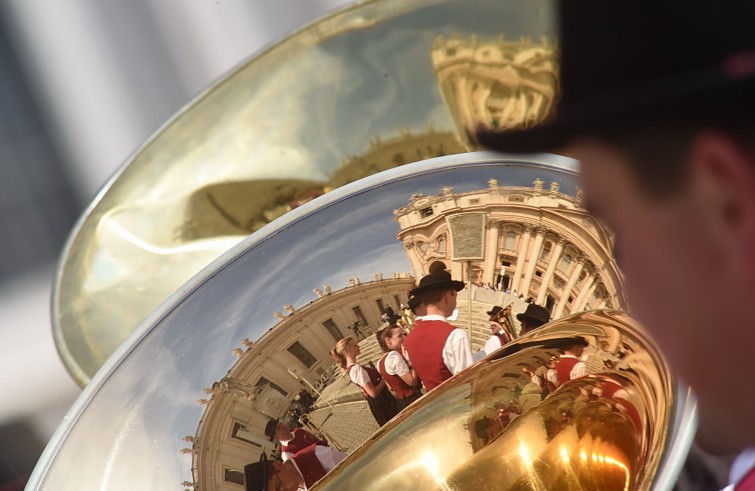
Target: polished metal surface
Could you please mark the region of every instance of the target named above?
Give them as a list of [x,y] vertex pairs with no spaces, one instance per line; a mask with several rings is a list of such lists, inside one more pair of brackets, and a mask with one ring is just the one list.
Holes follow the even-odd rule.
[[[240,470],[264,451],[275,456],[280,449],[263,436],[269,418],[285,418],[295,408],[305,424],[351,455],[317,486],[326,489],[586,489],[667,489],[684,459],[694,425],[694,405],[688,392],[676,383],[645,333],[622,312],[607,310],[570,314],[584,307],[625,307],[617,270],[610,260],[610,236],[581,209],[575,161],[554,155],[516,156],[477,153],[448,156],[399,167],[342,187],[305,204],[243,240],[180,288],[134,332],[89,384],[50,443],[30,480],[28,489],[70,490],[199,489],[204,491],[241,489]],[[545,251],[549,233],[561,236],[550,244],[564,259],[579,244],[580,259],[569,263],[527,253],[533,268],[522,266],[518,274],[529,281],[528,291],[538,295],[538,282],[554,274],[549,294],[562,313],[551,325],[520,338],[431,392],[377,432],[361,394],[335,368],[328,352],[353,324],[366,363],[375,359],[374,333],[379,324],[379,304],[398,304],[433,259],[444,253],[453,273],[463,266],[447,258],[452,248],[442,232],[446,216],[470,211],[483,212],[506,240],[508,227],[514,227]],[[532,378],[522,370],[537,371],[556,352],[561,338],[580,335],[589,342],[588,375],[546,394],[533,390]],[[488,337],[486,309],[509,301],[515,314],[527,306],[514,295],[471,283],[459,296],[459,325],[469,324],[474,350]],[[482,281],[491,273],[482,261],[472,272]],[[304,392],[314,400],[303,404]]]
[[[665,453],[675,403],[673,379],[648,337],[626,314],[616,311],[592,311],[563,318],[524,336],[454,377],[413,405],[380,430],[319,483],[317,490],[385,489],[450,490],[614,490],[651,489],[657,469]],[[551,393],[543,393],[524,368],[535,370],[542,366],[579,332],[589,342],[591,364],[586,376],[569,381]]]
[[477,126],[513,127],[533,125],[547,116],[557,95],[556,60],[550,3],[544,0],[520,1],[478,0],[374,0],[348,8],[299,31],[238,68],[201,95],[148,141],[101,191],[72,234],[61,259],[55,287],[52,318],[56,342],[63,361],[77,382],[83,385],[144,318],[181,285],[226,250],[273,219],[328,190],[376,172],[409,162],[476,149],[473,133]]

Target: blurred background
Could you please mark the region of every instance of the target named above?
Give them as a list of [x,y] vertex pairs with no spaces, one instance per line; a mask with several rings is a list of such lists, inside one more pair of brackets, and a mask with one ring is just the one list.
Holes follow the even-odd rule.
[[0,8],[0,491],[22,489],[46,443],[80,391],[61,363],[52,338],[49,309],[51,289],[57,259],[70,229],[107,179],[144,141],[182,107],[236,65],[302,25],[352,1],[339,0],[3,0]]

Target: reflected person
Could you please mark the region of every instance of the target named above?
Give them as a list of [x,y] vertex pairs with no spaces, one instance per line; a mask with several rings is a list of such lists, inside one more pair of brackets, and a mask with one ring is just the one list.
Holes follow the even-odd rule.
[[398,413],[395,399],[386,386],[386,381],[382,378],[377,370],[369,366],[365,367],[357,363],[357,357],[361,352],[359,345],[353,337],[347,337],[340,340],[331,352],[334,359],[348,375],[351,381],[359,387],[366,399],[372,414],[379,426],[382,426]]
[[451,315],[456,307],[457,292],[464,288],[464,282],[452,280],[450,272],[445,271],[445,263],[436,260],[429,268],[429,273],[420,280],[419,286],[410,291],[410,296],[420,298],[426,312],[423,316],[415,320],[414,328],[406,338],[405,343],[409,363],[413,365],[428,392],[473,363],[469,338],[465,331],[457,328],[447,322],[447,317]]
[[563,353],[556,364],[555,368],[558,382],[558,387],[569,381],[586,375],[586,365],[581,359],[585,349],[589,343],[583,338],[579,336],[565,342],[562,348]]
[[265,430],[265,435],[269,438],[271,442],[275,440],[279,441],[281,445],[281,457],[284,462],[298,452],[314,444],[328,446],[328,443],[302,428],[297,427],[292,430],[277,419],[270,419],[266,425]]
[[385,353],[378,362],[378,370],[395,395],[397,407],[399,412],[416,400],[420,398],[422,394],[420,388],[421,384],[413,367],[408,364],[403,353],[403,346],[405,338],[405,332],[398,326],[393,324],[380,331],[376,336],[379,344]]
[[549,322],[550,318],[550,312],[544,307],[530,303],[524,312],[516,315],[518,321],[519,320],[521,325],[520,334],[521,336]]
[[509,342],[510,340],[503,327],[502,322],[504,322],[504,316],[507,315],[507,310],[499,306],[494,306],[491,310],[486,312],[489,317],[489,323],[492,334],[485,344],[483,348],[473,355],[474,360],[477,361],[492,353]]
[[244,466],[245,491],[306,491],[322,478],[347,456],[347,454],[326,446],[312,445],[294,454],[289,460],[284,462],[265,459]]
[[755,489],[755,381],[738,375],[751,372],[752,347],[755,343],[755,310],[747,308],[755,298],[755,11],[755,2],[738,0],[692,0],[684,2],[607,2],[600,0],[562,0],[558,2],[561,95],[555,117],[542,126],[478,134],[478,140],[487,147],[507,152],[539,152],[568,147],[569,154],[579,160],[585,207],[610,228],[632,310],[659,345],[674,372],[695,390],[699,422],[696,440],[709,451],[723,454],[740,453],[732,468],[729,488]]

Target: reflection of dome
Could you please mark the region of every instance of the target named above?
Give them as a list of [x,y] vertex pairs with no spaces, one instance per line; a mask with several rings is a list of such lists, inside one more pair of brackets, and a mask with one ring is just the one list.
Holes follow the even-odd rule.
[[413,195],[408,205],[393,212],[401,228],[397,238],[402,241],[415,273],[419,277],[426,273],[428,265],[435,260],[442,260],[448,264],[454,278],[468,278],[462,262],[453,260],[454,243],[446,218],[460,213],[484,213],[486,218],[484,236],[479,239],[484,244],[484,259],[470,261],[471,282],[479,286],[488,286],[532,298],[535,303],[549,307],[554,319],[578,311],[599,308],[625,308],[621,276],[612,259],[610,234],[579,206],[579,199],[560,193],[558,183],[552,183],[549,190],[544,189],[542,180],[536,180],[533,187],[498,187],[497,181],[490,179],[488,189],[455,194],[451,188],[445,188],[436,196]]
[[293,401],[302,389],[311,392],[319,387],[319,377],[326,378],[333,362],[329,352],[340,338],[354,334],[350,328],[357,320],[360,332],[367,336],[372,335],[380,324],[380,318],[386,305],[398,310],[399,304],[407,302],[408,292],[414,285],[414,279],[406,274],[397,274],[388,279],[377,273],[374,280],[364,282],[355,277],[349,280],[350,286],[334,291],[327,285],[315,291],[317,298],[299,309],[289,304],[273,315],[281,321],[257,341],[241,340],[239,358],[223,377],[205,389],[206,399],[199,401],[207,406],[194,439],[193,469],[196,489],[243,490],[243,465],[258,459],[263,450],[271,455],[275,445],[264,436],[264,426],[270,418],[284,418]]
[[542,123],[550,114],[556,101],[558,88],[557,74],[558,70],[555,47],[544,39],[539,45],[526,38],[514,42],[501,39],[493,42],[478,42],[475,37],[463,40],[456,36],[446,39],[438,37],[433,45],[432,59],[441,92],[467,148],[475,148],[475,132],[480,125],[490,128],[525,128]]

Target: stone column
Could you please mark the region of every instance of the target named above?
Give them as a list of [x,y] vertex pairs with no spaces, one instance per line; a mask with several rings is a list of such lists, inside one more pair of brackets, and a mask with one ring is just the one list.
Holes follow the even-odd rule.
[[526,259],[526,255],[531,237],[532,229],[529,227],[524,227],[521,237],[520,247],[517,254],[517,259],[515,269],[510,287],[511,291],[519,291],[519,285],[524,265]]
[[485,246],[484,277],[483,281],[494,285],[495,277],[495,273],[498,268],[497,260],[498,256],[500,231],[501,227],[501,221],[490,221],[487,225],[486,242]]
[[563,293],[552,313],[552,318],[555,319],[560,318],[573,288],[579,278],[584,266],[585,259],[580,256],[576,258],[576,264],[564,288]]
[[587,299],[593,292],[597,286],[597,282],[596,282],[598,274],[594,273],[589,276],[584,286],[575,300],[572,305],[572,313],[581,311],[586,303]]
[[529,295],[529,289],[531,281],[535,271],[536,266],[541,250],[546,230],[540,227],[536,232],[535,241],[530,253],[529,260],[524,278],[519,292],[524,294],[526,299]]
[[543,276],[541,286],[535,303],[539,305],[544,305],[544,301],[556,267],[559,261],[565,245],[565,240],[559,237],[554,250],[551,255],[551,258],[546,271]]
[[414,243],[409,239],[404,239],[404,249],[409,260],[412,266],[416,282],[420,282],[419,281],[425,273],[423,270],[423,260],[416,248]]

